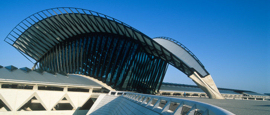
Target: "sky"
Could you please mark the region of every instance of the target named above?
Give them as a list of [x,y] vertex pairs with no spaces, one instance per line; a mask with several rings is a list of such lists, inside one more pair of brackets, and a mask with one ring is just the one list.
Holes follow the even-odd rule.
[[[160,36],[164,36],[172,38],[180,42],[193,52],[203,64],[214,80],[218,87],[255,91],[259,93],[270,93],[270,8],[270,4],[269,0],[227,0],[223,1],[209,0],[147,0],[78,0],[74,1],[66,0],[0,0],[0,65],[4,66],[13,65],[19,68],[24,67],[32,68],[33,64],[20,54],[16,49],[4,42],[5,38],[14,27],[21,21],[31,15],[42,10],[57,7],[73,7],[86,9],[102,13],[115,18],[137,29],[152,38]],[[163,82],[168,82],[195,85],[191,79],[170,65]]]

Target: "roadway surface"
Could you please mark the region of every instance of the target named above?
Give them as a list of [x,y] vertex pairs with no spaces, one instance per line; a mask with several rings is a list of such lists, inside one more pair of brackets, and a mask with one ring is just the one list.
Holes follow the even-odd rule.
[[217,99],[199,98],[193,98],[183,97],[179,97],[179,98],[192,100],[206,103],[218,106],[231,112],[237,115],[270,115],[270,101],[248,100],[237,100],[229,99],[221,100]]

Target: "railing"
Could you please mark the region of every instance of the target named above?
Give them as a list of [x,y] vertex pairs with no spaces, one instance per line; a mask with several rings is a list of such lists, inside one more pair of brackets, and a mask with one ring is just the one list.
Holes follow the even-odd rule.
[[168,97],[152,95],[136,93],[128,92],[115,91],[111,91],[110,93],[109,91],[109,95],[120,95],[140,105],[152,110],[161,114],[175,114],[197,115],[234,115],[234,114],[226,110],[216,106],[200,102],[189,100],[177,98]]
[[[192,97],[205,98],[209,98],[206,93],[202,92],[186,92],[182,91],[184,92],[168,91],[161,91],[158,95],[162,96],[166,96],[183,97]],[[269,101],[270,97],[270,96],[268,96],[262,95],[264,96],[258,95],[245,95],[238,93],[240,94],[228,94],[222,93],[224,94],[220,94],[226,99],[230,99],[243,100],[252,100],[265,101]]]

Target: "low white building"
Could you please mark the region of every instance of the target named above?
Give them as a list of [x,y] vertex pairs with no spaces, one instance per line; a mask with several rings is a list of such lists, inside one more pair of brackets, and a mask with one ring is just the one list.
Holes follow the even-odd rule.
[[[89,77],[81,75],[71,74],[66,75],[62,74],[45,72],[46,71],[32,71],[28,68],[22,68],[18,69],[14,66],[10,66],[4,67],[0,66],[0,114],[28,114],[26,115],[33,114],[33,115],[40,114],[86,114],[100,94],[108,93],[110,91],[107,89],[114,90],[99,81]],[[104,88],[107,87],[108,89]]]

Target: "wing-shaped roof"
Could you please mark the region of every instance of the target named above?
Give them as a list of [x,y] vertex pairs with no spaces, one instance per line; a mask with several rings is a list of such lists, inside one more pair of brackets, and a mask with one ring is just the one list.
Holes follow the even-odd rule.
[[171,38],[165,37],[157,37],[153,39],[155,41],[161,45],[172,53],[180,59],[187,65],[191,68],[194,68],[197,72],[203,76],[209,75],[208,74],[208,73],[206,69],[205,69],[203,65],[199,60],[189,49],[179,42]]
[[191,68],[177,56],[149,37],[136,29],[118,20],[103,14],[88,10],[84,9],[76,8],[67,8],[62,7],[60,8],[47,9],[36,13],[28,17],[19,23],[8,35],[5,39],[5,41],[23,53],[37,61],[43,57],[47,52],[57,44],[74,37],[84,34],[100,33],[109,34],[115,34],[124,36],[128,39],[132,40],[140,44],[146,53],[162,59],[169,63],[173,66],[180,70],[187,75],[192,74],[194,70]]

